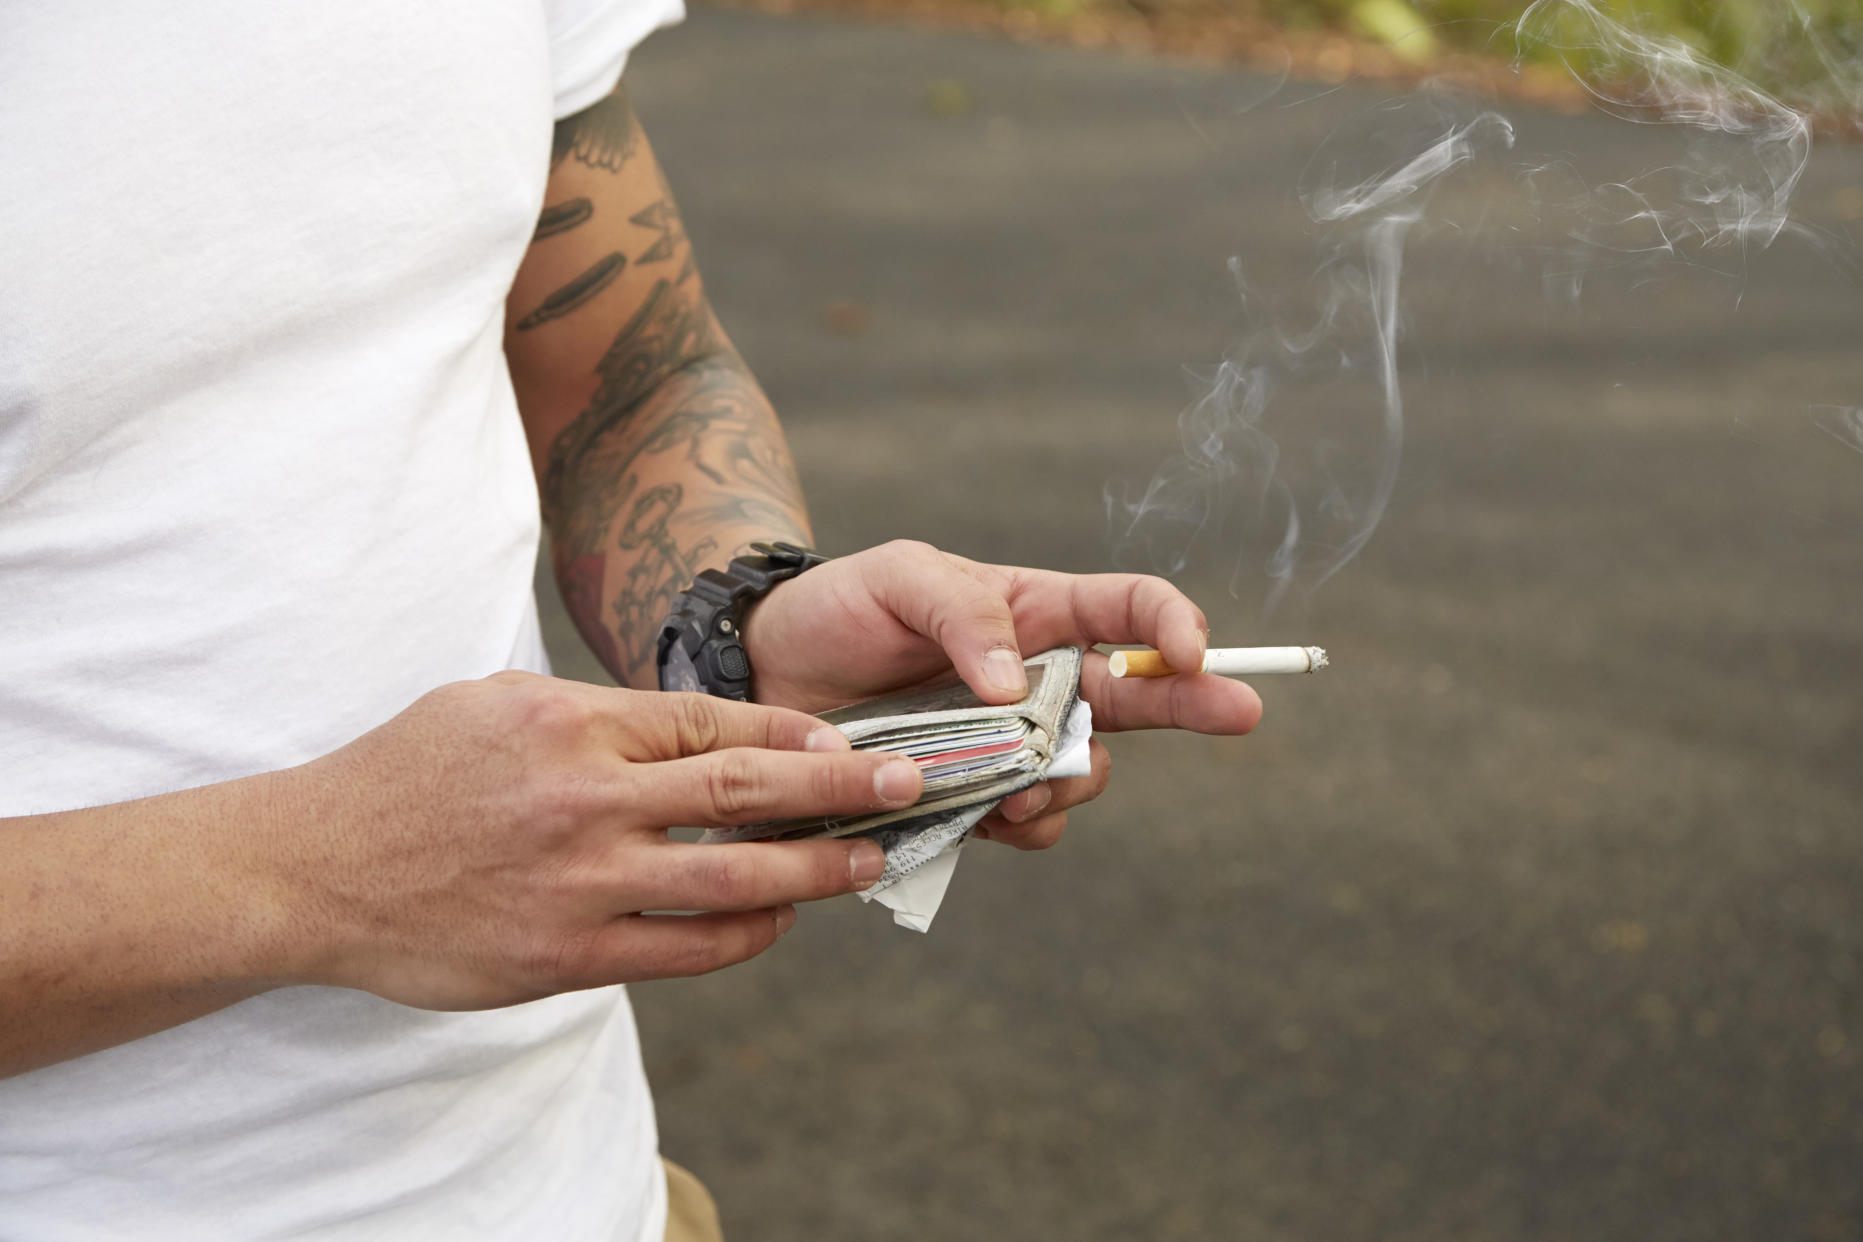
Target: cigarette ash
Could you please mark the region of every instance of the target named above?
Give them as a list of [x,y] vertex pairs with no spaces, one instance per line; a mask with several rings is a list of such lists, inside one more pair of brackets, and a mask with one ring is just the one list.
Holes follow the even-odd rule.
[[[1239,259],[1229,261],[1249,326],[1218,367],[1193,376],[1196,397],[1177,419],[1178,448],[1142,487],[1109,484],[1104,495],[1116,563],[1172,576],[1194,565],[1226,565],[1237,597],[1244,583],[1265,581],[1263,614],[1272,614],[1291,591],[1304,598],[1359,555],[1383,521],[1396,491],[1405,435],[1404,356],[1403,276],[1406,256],[1419,236],[1434,235],[1461,247],[1486,246],[1537,268],[1548,300],[1576,307],[1591,276],[1685,269],[1724,279],[1735,304],[1752,255],[1789,236],[1854,275],[1858,267],[1849,243],[1792,218],[1792,199],[1809,160],[1813,109],[1855,117],[1863,94],[1858,75],[1818,40],[1803,9],[1789,1],[1759,53],[1775,59],[1789,53],[1815,68],[1803,106],[1791,106],[1673,38],[1646,33],[1610,16],[1590,0],[1538,0],[1506,31],[1523,55],[1534,46],[1556,50],[1602,111],[1628,122],[1667,127],[1677,146],[1674,160],[1631,178],[1590,180],[1567,158],[1535,158],[1515,149],[1515,128],[1505,116],[1441,91],[1384,103],[1337,127],[1311,159],[1297,194],[1313,230],[1313,276],[1289,309],[1250,288]],[[1477,212],[1442,207],[1441,186],[1477,171],[1511,197]],[[1863,423],[1850,404],[1807,410],[1812,424],[1863,451]]]

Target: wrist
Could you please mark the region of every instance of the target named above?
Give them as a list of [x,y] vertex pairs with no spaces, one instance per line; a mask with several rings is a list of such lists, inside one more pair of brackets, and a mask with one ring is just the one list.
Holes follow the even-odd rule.
[[782,630],[781,616],[787,609],[787,598],[794,580],[778,584],[766,595],[752,604],[744,614],[740,628],[740,636],[754,673],[752,701],[766,706],[792,706],[783,673],[787,663],[779,650],[782,643],[770,641],[769,636]]
[[829,559],[811,550],[787,543],[757,543],[722,570],[704,570],[691,587],[681,593],[659,630],[656,652],[660,689],[672,691],[699,692],[742,701],[752,700],[755,666],[746,637],[748,618],[757,605],[784,583]]
[[242,877],[247,896],[242,909],[248,953],[244,964],[251,977],[271,987],[313,985],[367,989],[385,953],[382,897],[368,874],[358,873],[354,856],[357,843],[387,834],[386,826],[367,822],[366,803],[355,795],[371,782],[338,751],[300,766],[253,779],[246,796],[247,829],[235,846],[228,873]]
[[303,854],[320,817],[316,804],[305,796],[302,769],[287,769],[212,787],[214,805],[203,815],[200,834],[205,855],[194,879],[196,909],[203,911],[203,934],[219,946],[220,968],[229,980],[255,993],[277,987],[326,982],[325,967],[336,939],[329,925],[328,909],[301,880],[306,871]]

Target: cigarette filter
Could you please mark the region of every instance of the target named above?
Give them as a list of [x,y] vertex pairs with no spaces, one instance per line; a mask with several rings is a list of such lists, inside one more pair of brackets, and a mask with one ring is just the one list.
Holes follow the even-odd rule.
[[[1315,672],[1329,663],[1325,650],[1315,647],[1287,646],[1283,647],[1211,648],[1206,652],[1201,671],[1226,676],[1239,677],[1252,675]],[[1171,675],[1181,671],[1168,664],[1158,651],[1147,649],[1113,652],[1109,658],[1109,668],[1114,678],[1135,677],[1151,678]]]

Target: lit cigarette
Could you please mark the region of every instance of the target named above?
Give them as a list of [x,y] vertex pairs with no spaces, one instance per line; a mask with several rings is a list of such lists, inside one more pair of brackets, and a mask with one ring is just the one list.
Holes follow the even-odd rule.
[[[1206,652],[1201,671],[1224,676],[1238,677],[1265,674],[1313,673],[1329,665],[1325,650],[1315,647],[1288,646],[1284,647],[1214,648]],[[1134,677],[1153,678],[1175,674],[1180,671],[1168,664],[1158,651],[1147,649],[1113,652],[1109,658],[1109,668],[1114,678]]]

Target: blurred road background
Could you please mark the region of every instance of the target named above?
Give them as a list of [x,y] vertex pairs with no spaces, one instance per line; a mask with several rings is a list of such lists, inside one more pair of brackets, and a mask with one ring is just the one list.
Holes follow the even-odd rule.
[[[1703,271],[1593,285],[1577,311],[1548,304],[1532,265],[1440,235],[1414,246],[1404,286],[1410,437],[1392,513],[1360,559],[1264,626],[1259,582],[1212,560],[1181,576],[1227,643],[1316,642],[1335,653],[1327,676],[1260,682],[1268,714],[1254,737],[1114,736],[1114,785],[1047,855],[970,848],[931,935],[919,937],[851,898],[813,908],[764,960],[706,979],[635,988],[666,1150],[711,1183],[735,1240],[1160,1239],[1855,1239],[1863,1226],[1863,456],[1807,419],[1810,404],[1863,404],[1858,287],[1827,258],[1783,242],[1731,279]],[[973,557],[1083,571],[1110,567],[1102,486],[1143,479],[1175,443],[1185,365],[1219,361],[1242,320],[1224,260],[1242,254],[1258,289],[1298,291],[1310,270],[1308,228],[1291,192],[1318,143],[1396,88],[1320,86],[1133,55],[1068,51],[856,21],[701,10],[639,52],[627,81],[681,201],[716,307],[784,414],[827,551],[914,536]],[[1674,137],[1657,128],[1502,103],[1528,149],[1630,169],[1673,159]],[[1827,143],[1797,199],[1805,217],[1845,237],[1863,205],[1863,151]],[[554,652],[564,675],[598,677],[544,587]],[[1474,174],[1443,202],[1489,192]]]

